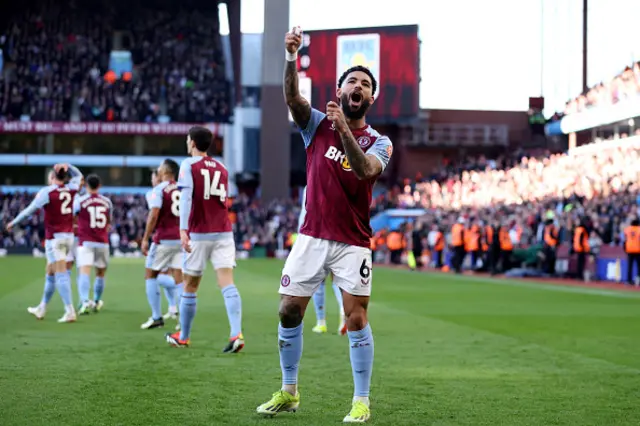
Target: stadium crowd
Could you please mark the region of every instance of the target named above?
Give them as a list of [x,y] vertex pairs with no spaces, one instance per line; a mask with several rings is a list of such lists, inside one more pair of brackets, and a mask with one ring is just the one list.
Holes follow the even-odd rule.
[[589,108],[603,106],[612,105],[629,99],[636,98],[640,95],[640,62],[636,62],[626,68],[609,82],[602,82],[591,88],[586,92],[575,98],[568,101],[565,107],[564,115],[571,114],[584,111]]
[[[573,229],[581,222],[589,229],[589,244],[594,253],[603,244],[620,246],[624,241],[623,230],[637,214],[640,200],[640,178],[639,153],[637,144],[624,145],[624,140],[617,144],[604,141],[586,146],[569,154],[558,154],[539,158],[522,156],[513,166],[500,167],[494,162],[482,158],[477,161],[468,161],[455,167],[448,166],[428,179],[417,177],[378,195],[374,200],[374,213],[389,208],[425,208],[425,214],[418,220],[422,234],[422,242],[414,243],[426,247],[432,245],[427,241],[429,232],[437,230],[443,233],[447,242],[451,244],[451,228],[461,220],[467,227],[504,226],[517,232],[516,247],[525,247],[543,242],[545,225],[551,216],[559,231],[558,242],[572,244]],[[513,164],[513,158],[501,160],[501,164]]]
[[[534,244],[542,239],[541,230],[549,211],[554,212],[561,230],[571,230],[580,218],[586,218],[593,229],[593,247],[603,244],[620,244],[622,228],[630,217],[637,214],[640,189],[639,149],[633,145],[610,144],[605,141],[567,154],[558,154],[543,158],[523,157],[511,167],[499,168],[499,164],[514,164],[512,157],[497,161],[481,158],[477,161],[467,160],[454,168],[449,165],[433,175],[438,179],[425,179],[421,177],[390,188],[374,198],[372,215],[387,208],[424,208],[427,213],[420,219],[425,232],[435,226],[446,232],[462,217],[481,226],[498,220],[520,230],[519,241],[521,245]],[[258,199],[241,194],[230,205],[230,214],[234,224],[237,243],[245,247],[263,247],[273,249],[286,245],[287,236],[296,230],[299,210],[297,200],[288,200],[262,205]],[[146,202],[142,195],[112,195],[115,213],[115,224],[112,241],[121,246],[138,246],[143,233],[147,212]],[[42,215],[34,217],[11,235],[5,233],[1,243],[3,247],[42,245]],[[30,202],[32,195],[23,194],[0,194],[0,221],[4,222],[14,216]],[[561,233],[559,241],[568,241],[571,232]]]
[[[144,1],[99,1],[78,5],[73,2],[55,2],[51,0],[25,2],[25,8],[5,17],[6,27],[0,29],[0,46],[3,56],[3,66],[0,75],[0,120],[19,120],[27,116],[33,121],[64,121],[76,118],[83,121],[107,121],[152,122],[164,115],[177,122],[213,122],[228,121],[230,114],[230,86],[225,75],[225,63],[219,31],[218,14],[214,9],[193,7],[199,0],[185,0],[175,9],[154,4],[153,9],[143,7]],[[109,69],[111,50],[130,50],[134,69],[117,76]],[[124,37],[116,37],[117,33],[126,35],[126,47]]]

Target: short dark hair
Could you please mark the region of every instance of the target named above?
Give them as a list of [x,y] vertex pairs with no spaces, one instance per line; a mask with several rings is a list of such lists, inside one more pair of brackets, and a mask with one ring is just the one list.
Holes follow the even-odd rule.
[[69,177],[68,170],[65,169],[61,167],[56,172],[54,169],[54,174],[56,179],[60,181],[64,181]]
[[212,132],[208,129],[204,127],[200,126],[193,126],[189,131],[189,138],[193,141],[195,146],[198,151],[203,152],[207,152],[212,143],[213,137]]
[[101,184],[101,180],[99,176],[96,174],[90,174],[85,178],[85,182],[88,188],[92,190],[95,190],[99,188]]
[[377,82],[370,69],[364,66],[360,65],[356,65],[351,67],[344,72],[340,77],[337,84],[338,88],[341,88],[348,75],[354,72],[362,72],[368,75],[371,80],[372,86],[372,95],[375,95],[377,88]]
[[169,158],[164,160],[163,164],[173,176],[175,178],[178,176],[179,172],[179,166],[177,162]]

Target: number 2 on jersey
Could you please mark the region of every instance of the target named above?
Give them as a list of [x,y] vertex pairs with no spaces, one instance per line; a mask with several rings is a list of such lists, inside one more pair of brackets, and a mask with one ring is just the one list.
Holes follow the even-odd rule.
[[59,199],[61,202],[61,214],[65,215],[70,214],[72,213],[72,209],[70,206],[72,199],[71,193],[67,192],[60,192],[59,195]]
[[204,199],[207,200],[211,197],[219,197],[221,202],[224,203],[227,195],[225,185],[220,182],[221,172],[218,170],[213,173],[213,178],[211,178],[209,169],[201,169],[201,173],[204,178]]

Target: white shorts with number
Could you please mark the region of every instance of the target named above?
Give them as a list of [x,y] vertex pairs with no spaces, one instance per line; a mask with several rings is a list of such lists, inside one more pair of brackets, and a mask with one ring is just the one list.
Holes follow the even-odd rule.
[[90,266],[102,269],[106,268],[109,262],[109,247],[91,247],[79,246],[77,249],[77,266],[80,267],[86,266]]
[[74,239],[74,243],[72,248],[67,255],[66,260],[66,262],[74,262],[76,258],[78,243],[77,239]]
[[295,242],[283,268],[279,293],[292,296],[311,297],[330,271],[334,274],[333,283],[346,292],[358,296],[370,296],[372,281],[372,257],[370,248],[350,245],[338,242],[320,239],[300,234]]
[[146,268],[154,271],[162,271],[170,268],[177,269],[181,269],[183,260],[182,249],[180,245],[167,245],[152,243],[149,250],[146,260],[145,265]]
[[207,260],[212,262],[214,269],[229,268],[234,268],[236,265],[235,256],[236,258],[236,250],[235,243],[232,237],[218,240],[207,240],[195,241],[191,240],[191,253],[184,253],[183,269],[183,273],[192,276],[201,276],[206,266]]
[[48,265],[59,261],[66,261],[68,254],[73,250],[74,246],[74,238],[70,237],[71,238],[58,238],[50,239],[45,241],[45,252]]

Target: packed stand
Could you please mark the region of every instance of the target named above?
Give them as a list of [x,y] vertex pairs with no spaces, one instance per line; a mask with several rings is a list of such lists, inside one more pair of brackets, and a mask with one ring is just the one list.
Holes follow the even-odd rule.
[[590,198],[601,195],[607,196],[620,191],[631,183],[634,191],[640,178],[639,148],[630,145],[621,145],[611,149],[606,143],[599,151],[579,150],[574,154],[557,154],[542,158],[530,157],[523,157],[517,166],[506,169],[493,169],[489,167],[482,171],[465,171],[458,175],[451,175],[444,181],[430,180],[406,187],[396,199],[400,207],[417,207],[431,208],[446,207],[456,209],[467,207],[485,207],[491,205],[500,205],[521,204],[568,197],[574,194]]
[[[411,259],[424,258],[423,249],[432,266],[448,268],[444,260],[445,253],[452,254],[450,265],[462,266],[455,259],[468,259],[467,268],[495,273],[498,269],[509,274],[554,275],[556,250],[562,245],[579,256],[577,270],[569,275],[588,281],[594,258],[604,246],[627,250],[625,235],[640,218],[640,168],[639,164],[640,142],[638,131],[635,138],[624,136],[616,141],[599,140],[565,154],[541,158],[524,157],[513,167],[499,171],[488,164],[485,170],[465,170],[460,173],[451,170],[435,179],[408,180],[374,199],[374,212],[386,208],[423,208],[424,212],[415,222],[418,227],[407,226],[395,231],[380,230],[371,243],[384,260],[400,264],[400,253],[412,254]],[[462,230],[463,237],[456,240],[456,227]],[[558,234],[553,238],[547,233],[553,229]],[[629,283],[635,277],[628,271]]]
[[[0,73],[0,120],[18,120],[26,114],[31,120],[66,121],[72,119],[76,110],[81,121],[156,122],[164,115],[177,122],[227,122],[231,114],[230,86],[226,78],[217,12],[210,5],[199,8],[200,0],[184,0],[177,11],[155,5],[151,8],[142,7],[142,0],[124,2],[94,2],[77,7],[71,2],[35,1],[25,4],[25,10],[8,19],[7,28],[0,28],[0,46],[4,54],[4,72]],[[117,77],[109,69],[110,53],[114,47],[114,33],[125,29],[122,33],[130,34],[133,72]]]
[[[286,247],[288,236],[297,229],[300,209],[295,200],[289,200],[282,202],[273,202],[264,207],[256,200],[245,195],[241,195],[230,203],[230,217],[232,221],[237,247],[249,250],[259,246],[270,252]],[[6,224],[33,201],[34,194],[24,193],[0,193],[0,226],[2,226],[2,238],[0,242],[0,248],[25,247],[29,248],[42,247],[44,242],[44,233],[43,212],[35,214],[21,225],[16,227],[11,234],[5,231]],[[111,247],[135,249],[139,246],[145,229],[148,212],[146,199],[143,195],[119,194],[121,195],[105,194],[113,201],[114,220],[110,235]]]
[[589,108],[612,105],[630,99],[640,96],[640,62],[636,62],[631,65],[626,67],[622,72],[610,81],[605,83],[600,83],[574,99],[568,101],[565,107],[564,115],[585,111]]
[[9,120],[18,120],[24,115],[30,116],[32,120],[70,120],[74,91],[78,89],[86,67],[108,52],[105,42],[106,29],[100,14],[103,8],[97,3],[81,11],[72,9],[69,4],[48,1],[39,3],[39,7],[29,8],[9,19],[4,31],[0,30],[0,46],[4,55],[4,72],[0,74],[0,119]]
[[224,58],[219,31],[218,13],[204,13],[195,10],[182,11],[176,16],[166,12],[156,12],[152,21],[157,24],[150,24],[145,20],[139,20],[140,25],[134,30],[136,40],[144,40],[139,48],[134,51],[134,58],[139,55],[142,61],[139,67],[141,81],[153,81],[155,87],[161,87],[166,97],[168,115],[176,121],[185,122],[227,121],[230,115],[230,88],[225,76]]

